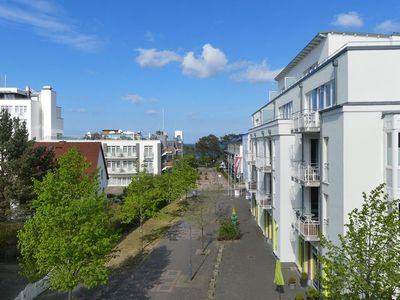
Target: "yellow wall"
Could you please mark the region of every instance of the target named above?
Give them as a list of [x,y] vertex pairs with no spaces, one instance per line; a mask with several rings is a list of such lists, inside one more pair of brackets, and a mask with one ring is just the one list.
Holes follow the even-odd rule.
[[273,250],[276,251],[277,251],[277,229],[276,222],[273,218]]

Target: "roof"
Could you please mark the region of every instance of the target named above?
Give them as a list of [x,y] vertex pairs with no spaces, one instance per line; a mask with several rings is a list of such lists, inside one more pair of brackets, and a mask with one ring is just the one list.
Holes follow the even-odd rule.
[[334,31],[330,32],[320,32],[300,51],[295,57],[274,79],[278,81],[281,79],[295,66],[307,55],[315,48],[326,38],[328,34],[343,35],[352,35],[370,37],[385,37],[387,38],[393,36],[400,36],[397,33],[389,34],[365,33],[361,32],[347,32]]
[[93,174],[96,170],[98,166],[97,163],[100,154],[104,162],[105,170],[107,178],[109,178],[101,142],[70,142],[64,141],[44,142],[40,142],[35,142],[35,147],[43,146],[54,151],[56,159],[60,158],[62,156],[72,148],[77,148],[85,157],[90,163],[90,167],[86,171],[87,174]]

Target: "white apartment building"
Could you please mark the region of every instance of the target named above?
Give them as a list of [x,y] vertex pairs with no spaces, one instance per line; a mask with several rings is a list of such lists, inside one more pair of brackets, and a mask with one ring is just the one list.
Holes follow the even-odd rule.
[[63,135],[64,129],[63,119],[61,115],[61,107],[57,106],[56,93],[51,86],[43,86],[42,90],[38,92],[32,90],[28,87],[24,90],[13,87],[4,87],[0,88],[0,109],[8,111],[12,117],[18,117],[20,120],[25,121],[29,134],[29,138],[38,140],[59,138]]
[[344,234],[344,224],[348,222],[348,212],[362,204],[362,192],[368,192],[385,181],[390,196],[398,199],[400,192],[400,91],[398,85],[400,74],[400,35],[325,32],[316,35],[276,77],[278,92],[270,93],[272,99],[252,115],[252,126],[248,134],[248,144],[244,145],[247,169],[247,188],[252,192],[251,209],[258,224],[271,244],[275,254],[283,262],[295,262],[299,270],[308,274],[310,282],[319,287],[315,275],[320,266],[317,256],[320,251],[319,232],[337,244],[339,234]]
[[108,186],[121,187],[128,186],[131,181],[132,177],[138,173],[138,170],[147,170],[147,172],[154,174],[161,174],[161,144],[160,140],[126,140],[109,139],[101,141],[106,160],[109,177]]

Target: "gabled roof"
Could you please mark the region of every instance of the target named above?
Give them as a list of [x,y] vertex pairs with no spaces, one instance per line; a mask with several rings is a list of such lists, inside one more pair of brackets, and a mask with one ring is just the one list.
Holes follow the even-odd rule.
[[331,32],[320,32],[300,51],[295,57],[274,79],[278,81],[281,79],[295,66],[307,55],[316,47],[327,37],[329,33],[337,35],[352,35],[370,37],[385,37],[387,38],[392,36],[396,36],[400,35],[396,33],[390,34],[365,33],[361,32],[345,32],[333,31]]
[[96,170],[98,166],[97,166],[99,155],[101,155],[104,163],[107,179],[109,178],[108,174],[104,155],[101,142],[70,142],[64,141],[44,142],[35,142],[35,147],[39,147],[42,146],[47,148],[53,150],[55,154],[55,158],[57,159],[63,155],[69,150],[74,147],[78,149],[85,157],[90,163],[90,167],[86,171],[87,174],[93,174]]

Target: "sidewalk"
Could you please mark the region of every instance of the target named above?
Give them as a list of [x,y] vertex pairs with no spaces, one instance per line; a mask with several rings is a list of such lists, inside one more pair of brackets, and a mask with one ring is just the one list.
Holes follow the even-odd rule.
[[[279,299],[279,295],[276,290],[276,285],[273,283],[276,260],[271,247],[265,240],[265,239],[250,213],[248,202],[243,197],[231,199],[226,195],[221,202],[226,206],[235,206],[240,224],[242,238],[238,241],[226,243],[221,265],[221,271],[217,280],[215,299]],[[291,290],[287,285],[287,279],[292,275],[298,278],[297,272],[292,264],[281,264],[285,282],[284,292],[280,298],[284,300],[293,300],[297,291],[306,291],[298,285],[295,290]]]

